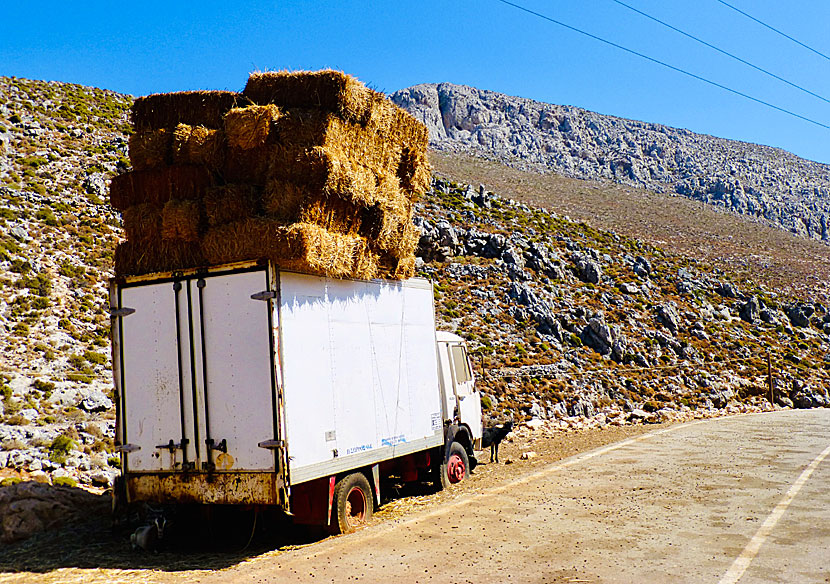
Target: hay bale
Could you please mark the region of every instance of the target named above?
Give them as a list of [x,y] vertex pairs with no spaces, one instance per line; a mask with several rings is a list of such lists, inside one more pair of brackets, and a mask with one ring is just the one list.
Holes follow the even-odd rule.
[[402,153],[396,174],[400,182],[401,186],[408,194],[409,200],[413,202],[425,194],[430,186],[432,178],[432,171],[426,153],[418,150],[414,150],[404,147]]
[[171,132],[166,129],[159,129],[133,133],[129,138],[128,145],[129,158],[135,170],[142,170],[171,164],[170,154]]
[[193,126],[203,126],[214,129],[221,129],[224,115],[233,108],[244,107],[252,104],[248,98],[241,94],[229,91],[190,91],[184,92],[157,94],[137,98],[131,108],[131,120],[136,131],[154,130],[174,127],[181,123]]
[[213,170],[221,169],[225,159],[226,144],[224,132],[210,129],[204,126],[191,126],[184,124],[178,124],[172,133],[171,156],[173,164],[182,165],[203,165]]
[[110,187],[110,201],[114,208],[122,211],[132,206],[147,203],[162,206],[171,199],[200,200],[205,192],[214,182],[213,174],[204,166],[184,165],[131,171],[113,178]]
[[381,278],[401,280],[414,277],[415,273],[415,256],[407,256],[403,258],[396,258],[387,254],[380,254],[377,277]]
[[250,106],[243,108],[235,108],[228,111],[224,118],[224,128],[229,144],[239,149],[246,150],[265,144],[269,136],[272,125],[281,115],[278,106],[270,105]]
[[267,181],[269,167],[274,156],[275,147],[271,145],[258,146],[245,150],[229,144],[225,156],[220,173],[225,183],[230,184],[246,184],[264,187]]
[[302,224],[287,225],[271,219],[252,217],[223,226],[210,229],[202,240],[202,250],[207,260],[212,264],[228,263],[249,260],[270,259],[286,270],[335,277],[353,277],[367,279],[374,277],[377,269],[377,254],[371,250],[365,239],[358,236],[331,233],[316,225]]
[[412,209],[410,205],[399,207],[389,207],[379,204],[367,209],[360,234],[372,242],[373,246],[398,258],[413,254],[419,238],[419,233],[412,223]]
[[373,105],[379,100],[378,93],[368,88],[353,76],[335,70],[323,70],[319,71],[296,71],[256,72],[251,74],[242,93],[258,105],[273,104],[283,107],[294,108],[313,108],[335,113],[344,119],[363,124],[369,121],[373,112]]
[[159,239],[161,235],[162,225],[162,208],[156,205],[145,203],[144,203],[125,208],[122,213],[123,225],[127,240],[138,243],[145,243],[154,241]]
[[115,276],[139,275],[156,272],[162,272],[179,270],[204,266],[205,262],[199,244],[179,241],[166,241],[158,239],[150,242],[142,242],[126,241],[119,244],[115,251]]
[[[286,223],[292,222],[298,217],[304,201],[313,196],[315,192],[306,185],[278,179],[271,179],[267,184],[264,190],[262,201],[264,213]],[[323,195],[316,191],[319,197]]]
[[198,242],[201,229],[201,206],[197,201],[172,199],[163,206],[161,217],[162,221],[161,234],[162,239],[170,241],[175,240],[190,242]]
[[369,128],[346,121],[333,114],[316,110],[289,109],[274,125],[275,140],[288,148],[303,148],[322,147],[338,156],[358,161],[363,165],[382,172],[395,171],[401,154],[401,145],[388,138],[388,134],[385,130]]
[[366,209],[349,201],[336,197],[309,197],[304,201],[295,217],[289,218],[289,222],[305,223],[319,226],[333,233],[355,235],[362,232]]
[[259,211],[259,204],[261,197],[259,188],[249,185],[231,184],[208,188],[203,201],[203,206],[207,221],[209,226],[217,226],[227,224],[255,214]]
[[316,147],[310,149],[277,147],[274,152],[268,174],[267,184],[283,181],[305,186],[314,196],[338,197],[368,208],[381,200],[391,205],[400,205],[406,201],[406,195],[401,191],[398,179],[391,173],[379,172],[356,161],[326,148]]

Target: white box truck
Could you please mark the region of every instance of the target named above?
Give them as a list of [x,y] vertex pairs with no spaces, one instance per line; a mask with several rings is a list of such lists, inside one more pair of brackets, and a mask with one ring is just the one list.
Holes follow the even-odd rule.
[[429,474],[440,485],[465,479],[481,437],[481,404],[462,338],[435,330],[433,287],[427,280],[387,281],[340,280],[281,271],[273,263],[261,261],[206,269],[113,279],[110,285],[113,343],[113,362],[117,407],[116,445],[123,461],[119,496],[129,502],[278,506],[300,523],[329,525],[333,531],[350,531],[369,517],[380,500],[381,477],[396,476],[407,482]]

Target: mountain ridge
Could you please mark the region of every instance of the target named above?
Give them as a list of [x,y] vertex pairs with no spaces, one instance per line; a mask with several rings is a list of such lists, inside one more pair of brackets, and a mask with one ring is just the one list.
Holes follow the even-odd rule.
[[587,180],[606,180],[663,193],[674,193],[760,220],[808,238],[829,242],[828,216],[830,212],[830,165],[801,158],[780,148],[727,139],[663,125],[592,112],[575,106],[561,106],[450,83],[416,85],[393,93],[392,100],[425,123],[430,130],[430,144],[436,151],[477,156],[521,169],[555,173],[568,177]]

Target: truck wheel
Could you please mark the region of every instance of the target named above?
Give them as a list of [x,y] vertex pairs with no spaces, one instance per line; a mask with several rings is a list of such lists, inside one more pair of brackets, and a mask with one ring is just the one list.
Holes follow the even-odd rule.
[[332,528],[335,533],[352,533],[371,519],[373,508],[372,490],[367,478],[361,473],[353,473],[341,479],[335,486],[333,506]]
[[450,484],[456,484],[467,478],[469,474],[470,465],[467,453],[463,446],[457,442],[453,442],[447,454],[445,465],[445,471],[447,479]]

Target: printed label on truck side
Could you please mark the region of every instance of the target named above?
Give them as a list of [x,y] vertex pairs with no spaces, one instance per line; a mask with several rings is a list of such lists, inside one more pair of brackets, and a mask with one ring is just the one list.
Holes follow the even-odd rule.
[[406,442],[405,435],[402,434],[397,436],[385,438],[381,441],[382,445],[387,446],[394,446],[394,445]]
[[370,450],[373,448],[373,444],[365,444],[359,446],[348,448],[346,452],[347,455],[352,454],[359,452]]
[[442,426],[441,413],[432,413],[431,416],[431,426],[433,431],[437,431],[441,430]]

